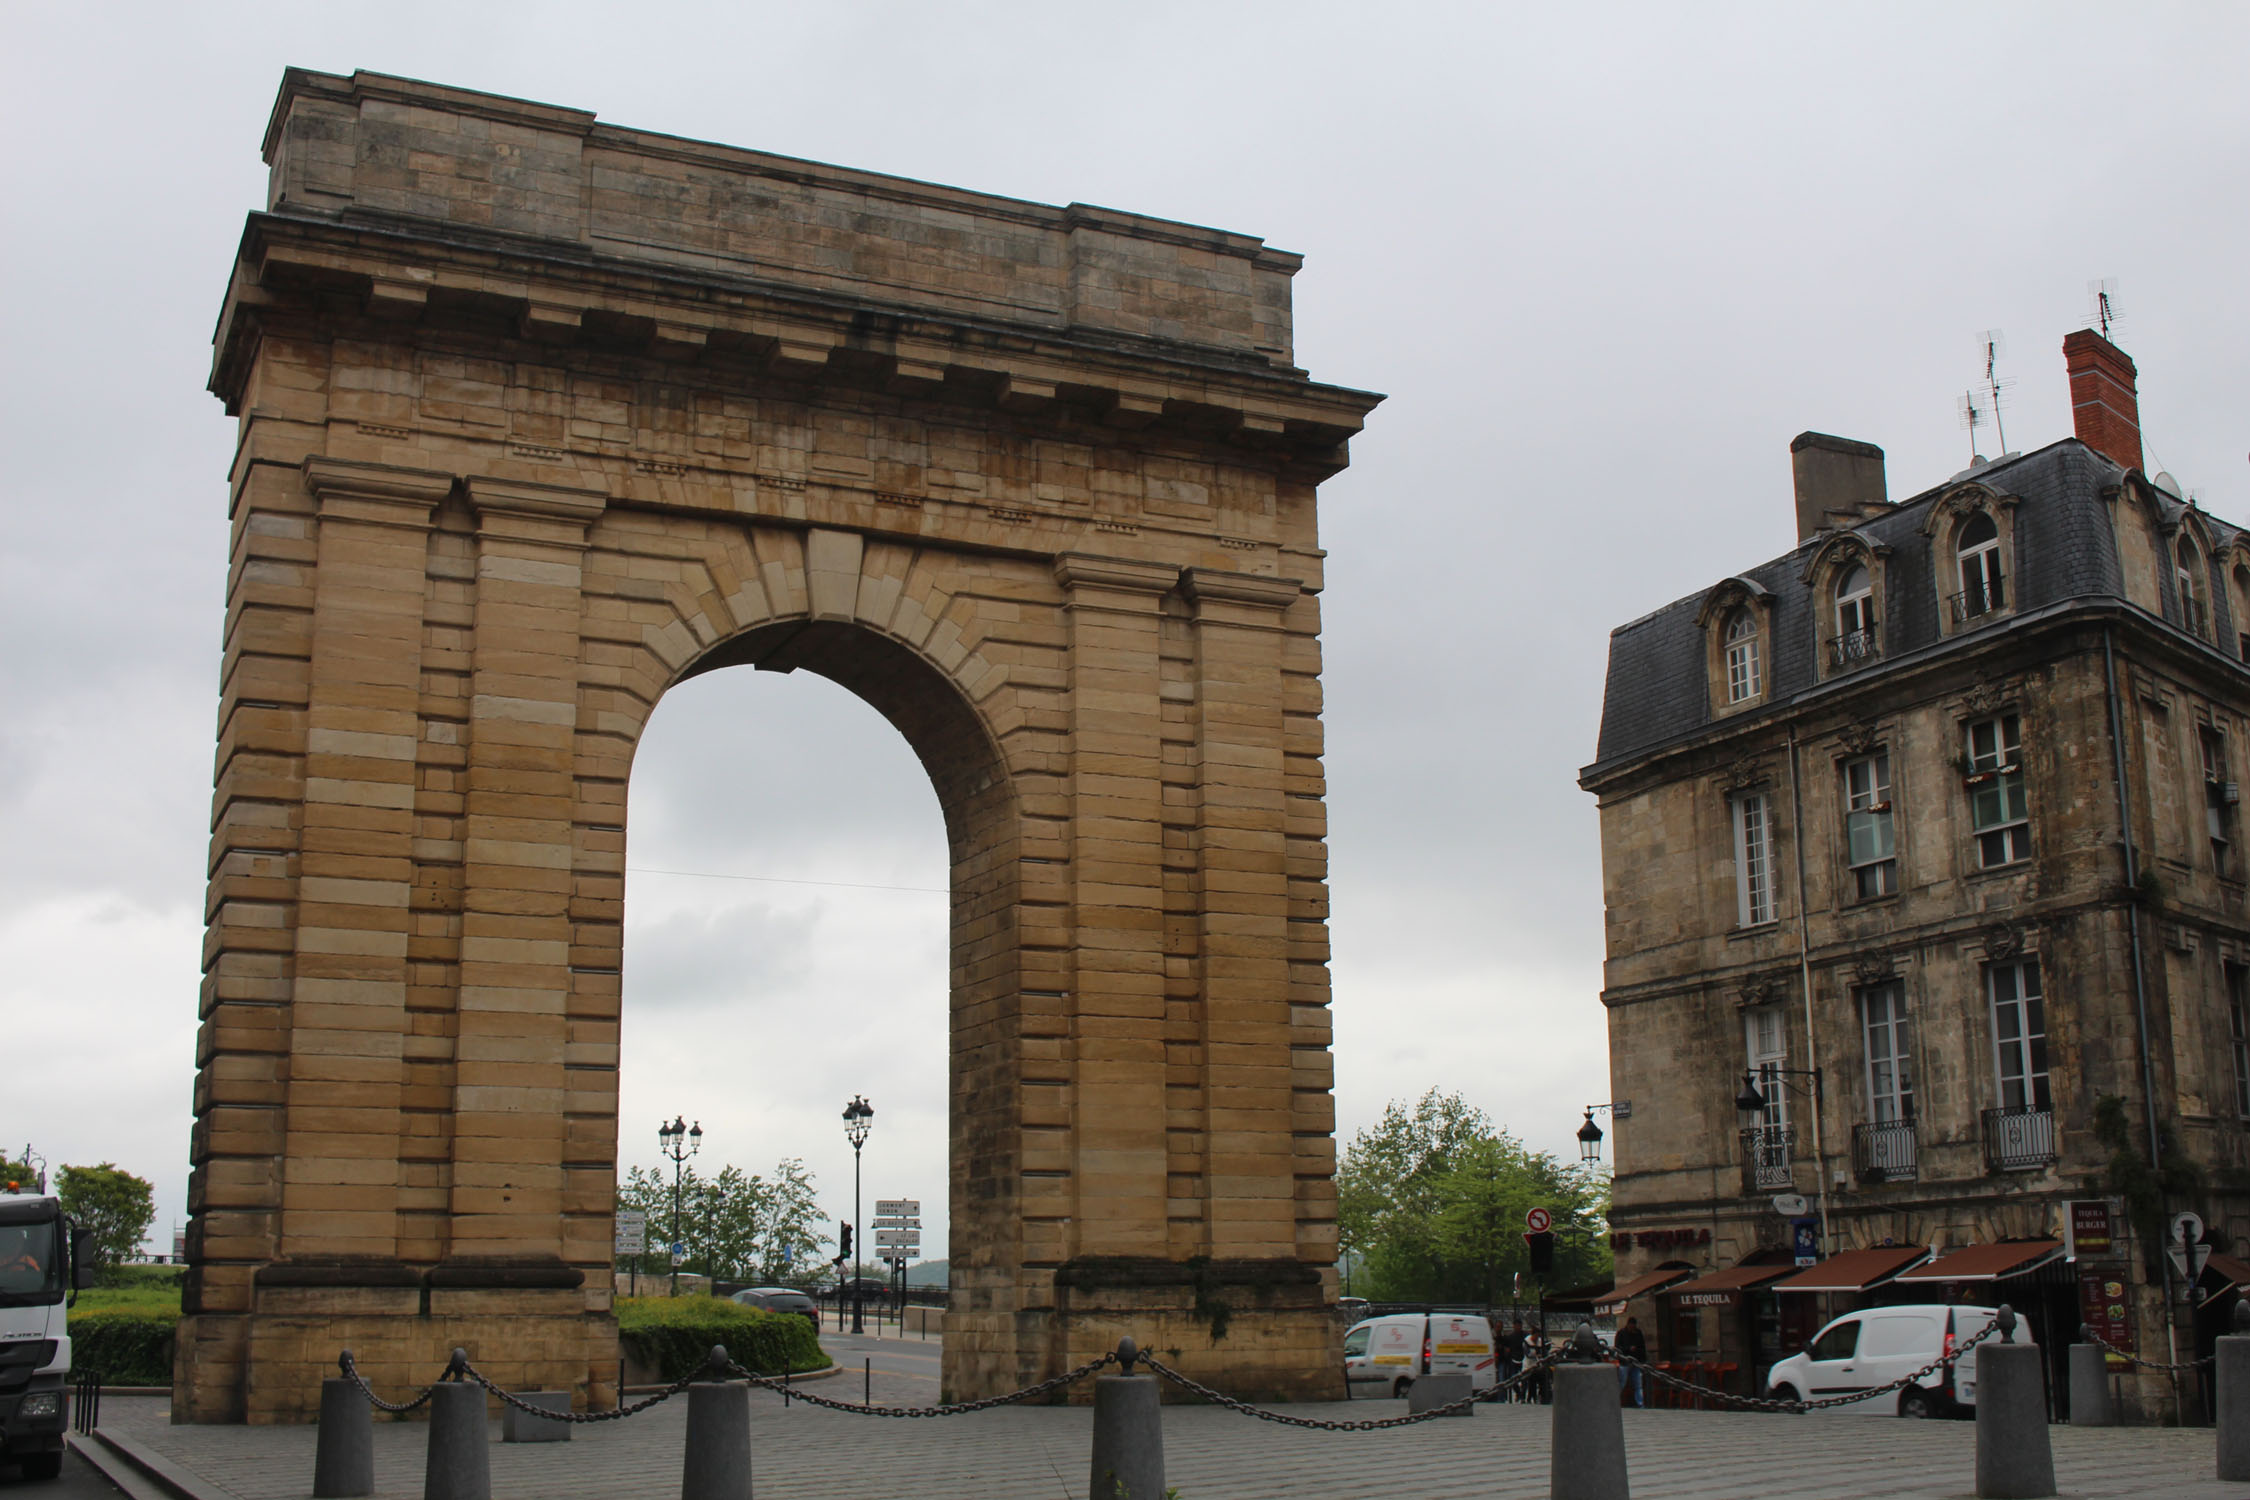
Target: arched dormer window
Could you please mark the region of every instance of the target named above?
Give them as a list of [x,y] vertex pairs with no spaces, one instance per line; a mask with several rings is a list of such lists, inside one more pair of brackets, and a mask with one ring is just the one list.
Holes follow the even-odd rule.
[[2250,563],[2238,557],[2228,576],[2232,591],[2231,603],[2234,626],[2238,636],[2238,657],[2246,662],[2250,662]]
[[1990,513],[1979,510],[1961,529],[1956,545],[1960,591],[1953,599],[1955,623],[1963,623],[2000,611],[2006,607],[2006,581],[2002,565],[2000,532]]
[[2192,539],[2184,533],[2178,540],[2175,551],[2175,580],[2183,626],[2196,636],[2209,639],[2209,611],[2200,556]]
[[1734,611],[1728,619],[1724,635],[1727,699],[1728,704],[1740,704],[1757,698],[1763,690],[1763,679],[1758,624],[1750,609],[1743,607]]
[[1836,633],[1833,650],[1836,666],[1847,666],[1875,656],[1878,648],[1871,576],[1865,564],[1855,563],[1847,568],[1836,584]]

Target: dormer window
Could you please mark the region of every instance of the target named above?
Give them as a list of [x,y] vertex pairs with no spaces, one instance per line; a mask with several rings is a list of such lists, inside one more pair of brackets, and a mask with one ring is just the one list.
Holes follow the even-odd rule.
[[1843,667],[1870,658],[1877,653],[1876,623],[1872,600],[1872,584],[1868,570],[1864,564],[1853,564],[1838,581],[1836,593],[1836,635],[1833,647],[1834,664]]
[[2207,638],[2209,633],[2209,612],[2204,590],[2199,555],[2191,538],[2182,535],[2177,545],[2175,577],[2182,621],[2185,628],[2198,637]]
[[1960,590],[1952,600],[1956,624],[1977,619],[2004,609],[2006,600],[1999,531],[1990,513],[1979,511],[1962,527],[1957,544]]
[[1755,698],[1763,691],[1757,624],[1750,610],[1743,608],[1735,611],[1729,619],[1724,635],[1728,702],[1737,705]]

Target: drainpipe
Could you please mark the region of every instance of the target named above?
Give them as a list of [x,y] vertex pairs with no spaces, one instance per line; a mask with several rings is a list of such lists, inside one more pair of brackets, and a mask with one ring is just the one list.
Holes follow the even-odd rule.
[[[2133,833],[2125,760],[2125,737],[2114,661],[2112,629],[2104,626],[2105,685],[2113,753],[2113,776],[2118,797],[2125,878],[2129,893],[2126,911],[2133,978],[2138,1048],[2151,1169],[2161,1172],[2162,1162],[2139,915],[2139,869]],[[2169,1363],[2178,1363],[2177,1336],[2169,1261],[2159,1250],[2158,1265],[2162,1280]],[[2181,1396],[2176,1370],[2171,1376],[2177,1419]]]
[[1818,1177],[1818,1198],[1822,1255],[1832,1252],[1829,1215],[1829,1173],[1824,1144],[1822,1071],[1815,1024],[1809,958],[1809,914],[1806,902],[1805,845],[1809,828],[1802,804],[1799,771],[1799,747],[1793,722],[1788,729],[1789,766],[1793,818],[1796,824],[1794,847],[1799,939],[1798,953],[1808,1052],[1813,1071],[1813,1141]]

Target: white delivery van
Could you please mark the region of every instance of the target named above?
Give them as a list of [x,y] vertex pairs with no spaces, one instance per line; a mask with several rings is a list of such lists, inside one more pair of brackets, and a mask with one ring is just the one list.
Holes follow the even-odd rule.
[[[1884,1386],[1916,1372],[1985,1329],[1995,1320],[1996,1309],[1987,1307],[1915,1304],[1865,1309],[1835,1319],[1820,1329],[1804,1350],[1775,1364],[1768,1373],[1768,1395],[1783,1399],[1826,1399]],[[1929,1374],[1901,1390],[1827,1409],[1842,1414],[1928,1418],[1974,1410],[1976,1350],[1971,1350],[1951,1366]],[[2019,1319],[2015,1331],[2016,1342],[2031,1342],[2029,1324]]]
[[1348,1394],[1354,1398],[1404,1397],[1416,1379],[1425,1374],[1469,1374],[1473,1389],[1489,1389],[1499,1378],[1492,1325],[1481,1315],[1435,1314],[1393,1314],[1361,1321],[1346,1332],[1344,1342],[1345,1372]]
[[29,1479],[53,1479],[60,1473],[69,1414],[67,1385],[71,1355],[66,1308],[76,1289],[91,1284],[91,1238],[62,1213],[57,1197],[16,1193],[0,1183],[0,1461],[14,1460]]

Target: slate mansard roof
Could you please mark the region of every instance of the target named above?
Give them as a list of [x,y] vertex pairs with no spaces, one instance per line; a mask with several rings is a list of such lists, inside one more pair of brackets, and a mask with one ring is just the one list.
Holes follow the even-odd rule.
[[[1884,598],[1876,601],[1886,663],[1941,643],[1939,573],[1930,555],[1943,536],[1923,534],[1931,505],[1968,482],[2016,497],[2012,604],[2019,615],[2076,599],[2124,598],[2123,575],[2111,514],[2101,492],[2119,486],[2126,470],[2074,438],[1967,471],[1843,532],[1888,548]],[[1589,778],[1704,731],[1715,721],[1705,670],[1706,637],[1697,617],[1711,591],[1707,587],[1613,631],[1597,757],[1583,774]],[[1787,553],[1737,576],[1772,596],[1767,705],[1774,708],[1823,683],[1818,674],[1815,588],[1804,576],[1811,553],[1836,533],[1822,531]],[[2227,589],[2210,591],[2219,640],[2233,640]],[[2202,515],[2217,545],[2227,546],[2242,530]],[[2157,570],[2168,612],[2176,609],[2170,568]],[[1982,633],[1947,640],[1967,645]],[[2182,509],[2160,493],[2158,503]]]

